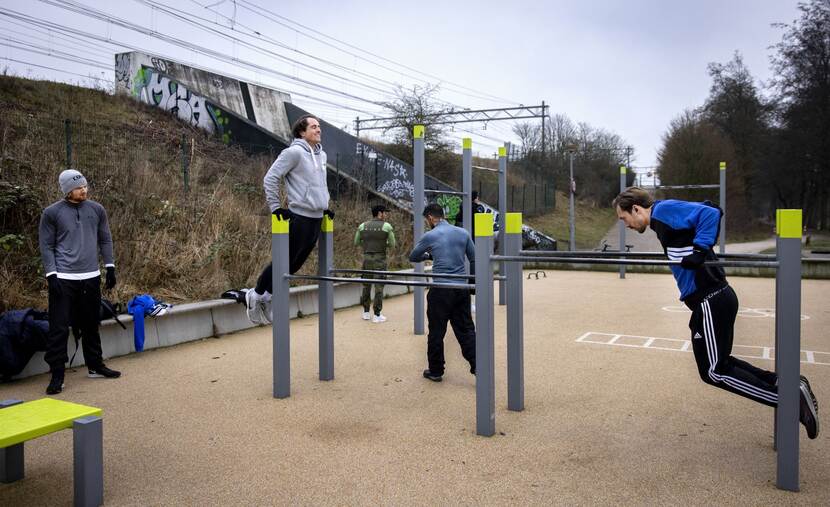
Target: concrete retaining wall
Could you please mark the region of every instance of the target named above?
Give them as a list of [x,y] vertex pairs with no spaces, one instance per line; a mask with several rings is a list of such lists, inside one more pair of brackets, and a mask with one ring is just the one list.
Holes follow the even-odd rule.
[[[218,299],[173,306],[166,314],[159,317],[145,317],[145,350],[165,347],[206,338],[215,337],[255,327],[247,318],[245,306],[230,300]],[[123,330],[113,319],[102,321],[100,329],[104,359],[134,353],[133,317],[127,314],[118,317],[127,327]],[[318,285],[292,287],[290,295],[290,314],[292,319],[318,313]],[[334,305],[336,309],[359,305],[362,285],[339,283],[334,285]],[[49,368],[43,359],[44,353],[40,351],[32,358],[27,366],[15,379],[49,372]],[[384,290],[385,296],[395,296],[410,293],[409,287],[387,285]],[[79,348],[72,367],[84,366],[83,349]],[[74,339],[70,337],[68,349],[70,358],[75,350]]]

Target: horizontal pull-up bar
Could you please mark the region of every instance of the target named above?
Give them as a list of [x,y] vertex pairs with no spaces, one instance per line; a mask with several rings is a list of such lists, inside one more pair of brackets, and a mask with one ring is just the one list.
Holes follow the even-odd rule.
[[466,192],[458,191],[440,190],[434,189],[426,189],[425,188],[424,193],[434,194],[457,195],[467,195],[467,193]]
[[[547,256],[567,258],[568,257],[606,257],[617,258],[624,257],[665,259],[666,255],[661,252],[622,252],[609,250],[607,251],[547,251],[521,250],[519,253],[524,256]],[[775,260],[777,256],[769,254],[731,254],[726,253],[717,255],[719,258],[755,260]]]
[[[474,279],[475,275],[452,274],[434,273],[436,272],[426,273],[374,270],[350,269],[342,269],[338,268],[329,270],[330,273],[359,274],[371,274],[389,276],[431,278],[441,278],[462,279],[467,280]],[[496,280],[503,280],[507,277],[500,275],[496,275],[492,278]]]
[[720,184],[692,184],[688,185],[673,185],[659,186],[651,187],[655,190],[660,190],[665,189],[669,190],[696,189],[709,189],[720,188]]
[[291,280],[313,280],[334,282],[341,283],[353,283],[383,285],[389,285],[410,286],[434,288],[463,289],[470,290],[475,289],[475,284],[465,284],[445,283],[429,282],[375,279],[355,278],[325,276],[313,275],[295,275],[285,274],[285,278]]
[[[524,256],[513,256],[491,255],[491,261],[518,262],[528,263],[537,262],[576,264],[621,265],[661,265],[665,266],[680,265],[681,261],[637,259],[592,258],[580,258],[560,257],[550,256],[546,257]],[[734,261],[706,261],[705,264],[709,266],[728,267],[778,268],[779,264],[777,261]]]

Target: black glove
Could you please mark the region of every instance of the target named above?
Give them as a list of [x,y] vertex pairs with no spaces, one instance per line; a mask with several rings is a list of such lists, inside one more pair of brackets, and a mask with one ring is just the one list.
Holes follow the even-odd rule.
[[682,258],[681,263],[681,267],[688,269],[695,270],[701,267],[704,263],[707,251],[708,250],[701,247],[694,245],[692,253]]
[[334,220],[335,216],[335,212],[334,211],[330,209],[326,209],[323,213],[327,216],[330,218],[328,219]]
[[105,268],[106,270],[105,289],[109,290],[115,287],[116,283],[115,268],[111,266]]
[[278,219],[283,220],[290,220],[294,218],[294,213],[287,209],[283,208],[277,208],[272,212]]
[[52,274],[47,277],[47,280],[49,293],[56,294],[61,294],[61,286],[58,278],[56,274]]

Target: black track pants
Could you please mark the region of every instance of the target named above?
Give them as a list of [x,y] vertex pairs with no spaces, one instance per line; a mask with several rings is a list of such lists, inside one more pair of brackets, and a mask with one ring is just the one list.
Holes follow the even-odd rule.
[[475,327],[472,319],[470,306],[471,302],[470,294],[468,290],[438,288],[431,288],[427,295],[428,336],[427,353],[429,369],[433,374],[442,375],[444,371],[444,336],[449,322],[458,341],[464,358],[475,368]]
[[[289,223],[289,273],[293,274],[299,271],[318,242],[321,229],[322,218],[310,218],[295,214]],[[266,292],[272,293],[272,266],[270,262],[258,278],[255,290],[260,295]]]
[[49,330],[45,360],[53,371],[63,371],[68,360],[67,347],[70,325],[77,327],[81,334],[81,341],[85,362],[88,368],[95,369],[103,364],[101,341],[99,332],[100,316],[100,276],[84,280],[58,280],[59,291],[49,291]]
[[731,356],[734,325],[738,309],[738,299],[730,285],[714,291],[700,302],[690,305],[692,315],[689,324],[691,330],[693,350],[701,379],[707,383],[739,395],[770,406],[777,406],[777,377],[775,373],[760,369],[744,361]]

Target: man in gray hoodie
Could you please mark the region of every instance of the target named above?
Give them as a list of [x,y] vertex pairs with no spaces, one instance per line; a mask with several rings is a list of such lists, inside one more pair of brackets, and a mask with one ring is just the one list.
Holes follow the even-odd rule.
[[68,169],[61,172],[58,179],[60,190],[64,198],[44,209],[39,226],[39,245],[45,274],[48,283],[49,305],[49,330],[45,360],[50,365],[51,379],[45,394],[53,395],[60,393],[64,386],[65,364],[68,360],[67,349],[70,321],[81,331],[84,358],[91,378],[117,378],[121,373],[104,366],[99,332],[101,295],[98,253],[103,257],[106,269],[106,289],[112,289],[116,283],[112,241],[106,213],[102,205],[88,199],[86,179],[78,170]]
[[[327,157],[321,146],[321,132],[319,120],[310,114],[299,118],[292,127],[293,141],[290,146],[282,151],[267,172],[263,180],[267,203],[272,213],[282,219],[289,219],[289,270],[292,274],[298,271],[307,259],[319,238],[323,214],[334,219],[334,212],[328,208],[329,198],[326,167]],[[272,267],[270,262],[258,278],[256,287],[246,292],[246,304],[249,319],[254,323],[271,324],[269,305],[272,289]],[[287,205],[283,206],[279,195],[284,187]]]

